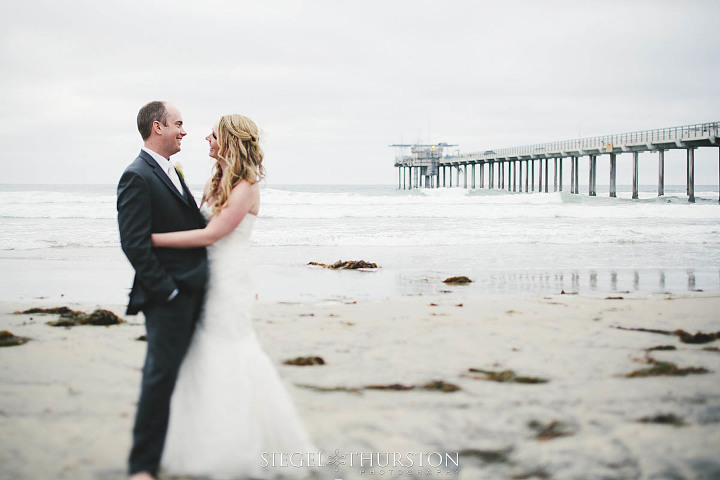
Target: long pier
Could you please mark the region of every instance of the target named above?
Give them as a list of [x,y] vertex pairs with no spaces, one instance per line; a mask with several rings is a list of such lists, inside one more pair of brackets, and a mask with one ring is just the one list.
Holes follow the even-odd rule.
[[[720,122],[691,125],[530,145],[451,156],[443,155],[446,148],[456,146],[443,143],[430,145],[420,144],[401,144],[389,145],[399,149],[394,165],[398,168],[398,189],[460,187],[461,173],[464,188],[497,188],[515,192],[548,192],[551,179],[554,191],[563,191],[563,159],[570,159],[570,192],[579,195],[579,157],[588,157],[589,167],[588,194],[594,197],[597,193],[597,158],[602,155],[610,155],[610,178],[609,197],[616,197],[617,155],[631,154],[633,180],[632,199],[638,199],[638,157],[640,152],[656,152],[658,156],[658,196],[664,195],[664,155],[666,150],[683,149],[687,151],[686,176],[688,202],[695,202],[694,188],[695,182],[694,154],[696,149],[702,147],[720,147]],[[718,148],[719,182],[720,186],[720,148]],[[550,163],[552,159],[552,180],[550,176]],[[412,150],[410,155],[405,154],[408,147]],[[470,170],[470,182],[468,185],[468,170]]]

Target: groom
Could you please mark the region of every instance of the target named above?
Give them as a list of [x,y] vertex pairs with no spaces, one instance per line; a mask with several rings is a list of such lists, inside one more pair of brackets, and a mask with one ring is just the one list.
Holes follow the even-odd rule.
[[150,102],[139,110],[137,124],[144,143],[139,155],[125,170],[118,184],[117,195],[118,221],[122,248],[136,272],[127,310],[128,315],[144,312],[147,334],[147,351],[133,433],[133,444],[129,460],[129,470],[132,480],[148,480],[156,477],[163,449],[168,424],[170,400],[181,363],[187,350],[202,303],[207,275],[207,259],[205,248],[185,249],[154,248],[151,244],[151,233],[204,228],[205,222],[188,188],[169,160],[172,155],[180,151],[181,140],[186,135],[181,115],[177,108],[165,102]]

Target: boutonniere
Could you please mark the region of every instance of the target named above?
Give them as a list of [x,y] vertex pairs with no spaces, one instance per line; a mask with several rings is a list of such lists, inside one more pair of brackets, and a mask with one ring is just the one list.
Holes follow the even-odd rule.
[[184,174],[181,162],[177,161],[173,163],[174,167],[180,176],[184,179]]

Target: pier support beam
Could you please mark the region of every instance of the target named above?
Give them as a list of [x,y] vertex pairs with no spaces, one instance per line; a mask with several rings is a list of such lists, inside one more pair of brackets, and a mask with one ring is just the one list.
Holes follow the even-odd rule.
[[556,192],[558,191],[558,159],[554,157],[554,174],[553,181],[554,179],[553,186],[553,191]]
[[484,174],[485,166],[484,162],[479,164],[480,167],[479,172],[479,184],[480,188],[484,188]]
[[596,196],[596,168],[597,164],[595,155],[590,155],[589,160],[589,196]]
[[633,152],[633,188],[632,199],[638,199],[639,177],[639,165],[638,167],[639,162],[638,157],[639,159],[639,152]]
[[459,188],[460,186],[460,173],[461,169],[460,165],[457,166],[456,179],[456,183]]
[[512,164],[512,171],[513,169],[512,176],[512,191],[515,192],[517,191],[517,161],[513,161]]
[[519,191],[522,192],[523,190],[523,185],[522,187],[523,181],[523,165],[524,161],[520,159],[519,164]]
[[658,196],[664,196],[664,150],[659,150],[658,153]]
[[467,169],[467,164],[463,164],[462,168],[463,172],[463,188],[467,189],[468,188]]
[[398,190],[401,190],[402,188],[402,167],[401,165],[398,169]]
[[563,157],[559,157],[559,191],[562,192],[563,190]]
[[573,157],[574,172],[574,176],[575,194],[579,194],[579,156],[577,156]]
[[695,203],[694,188],[694,148],[687,148],[687,160],[688,182],[687,186],[688,188],[688,202]]
[[531,161],[532,174],[531,177],[531,186],[533,193],[535,190],[535,161],[533,158]]
[[476,180],[475,163],[472,164],[471,175],[471,188],[474,189],[476,188]]
[[616,154],[611,152],[610,157],[610,197],[616,198]]
[[529,184],[529,162],[531,162],[531,160],[526,160],[525,163],[525,193],[529,192],[529,188],[528,190]]
[[570,182],[571,194],[575,194],[575,163],[574,161],[575,157],[570,157],[571,169]]
[[545,193],[548,193],[549,173],[549,159],[545,157],[545,189]]

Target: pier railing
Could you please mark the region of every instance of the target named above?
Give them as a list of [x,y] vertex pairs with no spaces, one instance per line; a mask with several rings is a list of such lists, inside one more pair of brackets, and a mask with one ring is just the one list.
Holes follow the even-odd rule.
[[522,158],[568,157],[575,154],[604,153],[621,153],[625,151],[682,148],[689,146],[702,146],[695,143],[701,142],[705,145],[715,144],[720,137],[720,122],[706,123],[609,135],[529,145],[476,152],[445,158],[440,164],[449,162]]

